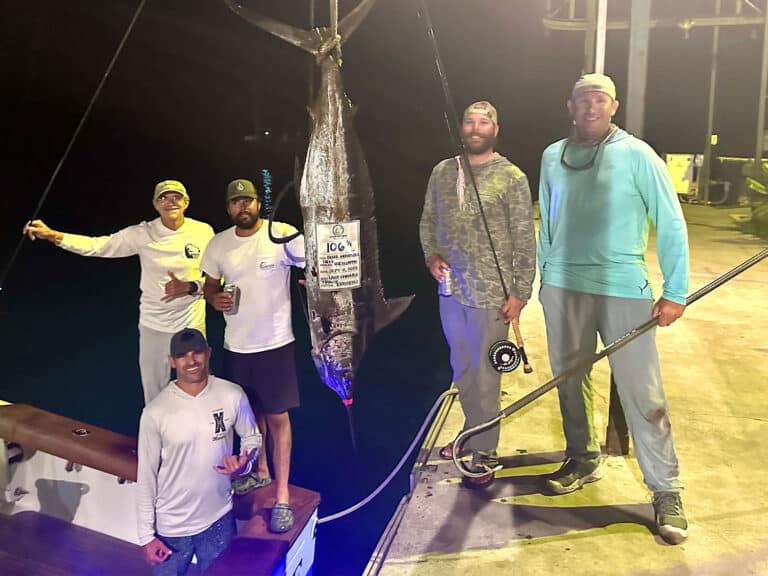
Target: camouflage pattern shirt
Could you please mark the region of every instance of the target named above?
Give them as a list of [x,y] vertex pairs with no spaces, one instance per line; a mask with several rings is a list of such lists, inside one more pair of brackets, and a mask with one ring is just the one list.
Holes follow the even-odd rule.
[[[461,303],[469,307],[490,309],[500,307],[505,301],[504,293],[470,177],[459,170],[457,157],[441,161],[433,170],[428,185],[420,226],[420,237],[425,258],[438,253],[451,267],[453,294]],[[536,264],[536,251],[531,198],[527,177],[520,169],[497,152],[488,162],[472,168],[493,244],[508,292],[523,301],[530,300]]]

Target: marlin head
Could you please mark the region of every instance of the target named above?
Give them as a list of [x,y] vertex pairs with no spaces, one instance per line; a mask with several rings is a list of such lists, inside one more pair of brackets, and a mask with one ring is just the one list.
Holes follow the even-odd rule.
[[354,339],[357,333],[354,329],[336,331],[323,340],[317,347],[313,347],[312,358],[323,382],[330,388],[335,391],[345,405],[352,404],[352,399],[354,376],[354,361],[352,353],[354,349]]

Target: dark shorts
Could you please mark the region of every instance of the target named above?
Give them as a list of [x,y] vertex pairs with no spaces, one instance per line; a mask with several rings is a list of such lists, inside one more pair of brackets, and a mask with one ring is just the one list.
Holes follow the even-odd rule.
[[222,369],[223,377],[241,386],[244,390],[255,411],[268,414],[278,414],[300,405],[294,353],[294,343],[292,342],[280,348],[256,353],[240,353],[224,350]]

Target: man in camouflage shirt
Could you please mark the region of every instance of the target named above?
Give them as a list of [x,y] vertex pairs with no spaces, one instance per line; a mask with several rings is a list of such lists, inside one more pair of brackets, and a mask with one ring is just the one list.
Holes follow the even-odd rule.
[[[496,109],[487,101],[471,104],[464,112],[461,133],[508,295],[504,291],[470,175],[465,173],[459,157],[443,160],[433,169],[428,186],[420,226],[421,243],[430,273],[439,283],[448,275],[453,294],[439,297],[441,321],[449,347],[454,380],[465,416],[465,429],[495,417],[499,410],[500,374],[494,370],[487,355],[493,343],[507,337],[509,322],[516,321],[531,295],[536,251],[530,191],[526,176],[519,168],[494,151],[499,128]],[[496,451],[500,431],[498,426],[468,439],[467,446],[472,449],[474,467],[479,468],[483,464],[494,470],[498,465]],[[493,472],[474,482],[481,485],[491,483]],[[441,449],[441,457],[450,458],[452,446]]]

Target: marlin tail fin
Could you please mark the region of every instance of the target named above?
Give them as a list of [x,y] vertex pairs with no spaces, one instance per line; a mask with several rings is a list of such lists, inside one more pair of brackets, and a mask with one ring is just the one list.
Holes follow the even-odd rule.
[[[286,24],[277,20],[264,16],[246,7],[241,0],[224,0],[225,4],[235,13],[250,23],[279,38],[312,54],[317,55],[328,41],[328,33],[322,34],[315,30],[306,30]],[[363,0],[339,22],[338,31],[343,44],[355,30],[369,12],[376,0]]]

